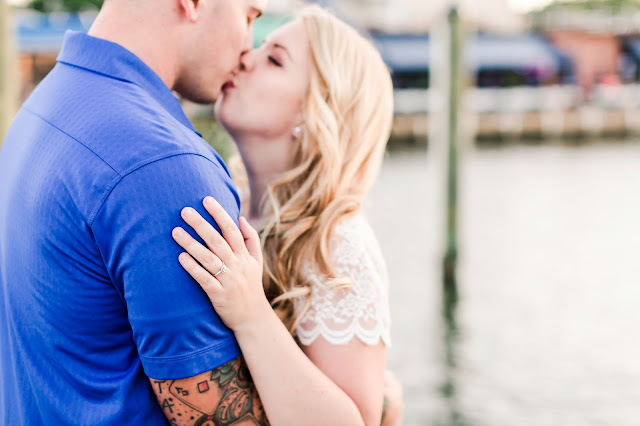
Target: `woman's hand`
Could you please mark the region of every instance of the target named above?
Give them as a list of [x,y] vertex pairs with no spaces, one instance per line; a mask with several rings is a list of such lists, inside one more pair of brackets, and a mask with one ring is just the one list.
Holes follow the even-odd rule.
[[180,254],[179,261],[183,267],[201,286],[208,296],[215,310],[227,326],[235,331],[243,327],[250,327],[272,310],[266,298],[262,284],[263,262],[260,243],[258,234],[242,216],[239,221],[239,230],[231,218],[218,202],[211,197],[206,197],[203,202],[204,207],[211,215],[222,231],[222,235],[195,210],[188,207],[182,210],[181,215],[187,224],[192,227],[207,245],[206,248],[180,227],[174,228],[172,235],[174,239],[187,252]]

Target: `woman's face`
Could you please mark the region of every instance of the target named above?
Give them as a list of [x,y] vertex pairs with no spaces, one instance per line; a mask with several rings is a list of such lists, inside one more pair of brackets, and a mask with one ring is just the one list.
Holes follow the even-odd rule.
[[233,80],[224,85],[221,97],[215,107],[216,117],[238,143],[243,137],[254,135],[266,139],[292,139],[292,132],[295,127],[302,124],[302,111],[308,87],[311,67],[311,56],[309,40],[304,25],[300,19],[287,24],[272,33],[259,48],[249,51],[242,56],[241,64]]

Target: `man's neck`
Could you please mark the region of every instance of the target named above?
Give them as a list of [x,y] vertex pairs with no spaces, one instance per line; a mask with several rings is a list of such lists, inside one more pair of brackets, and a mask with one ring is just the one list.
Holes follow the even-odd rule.
[[133,53],[156,73],[170,89],[174,88],[177,72],[175,57],[172,53],[173,49],[172,37],[162,30],[165,26],[157,20],[155,15],[145,15],[142,10],[137,14],[121,2],[106,2],[87,34],[116,43]]

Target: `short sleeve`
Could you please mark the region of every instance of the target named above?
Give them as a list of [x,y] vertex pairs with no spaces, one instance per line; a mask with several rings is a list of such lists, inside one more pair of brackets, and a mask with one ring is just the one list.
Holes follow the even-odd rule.
[[[311,284],[311,296],[309,309],[304,315],[295,332],[300,344],[309,345],[320,335],[331,344],[342,345],[349,343],[353,338],[358,338],[367,345],[376,345],[382,340],[385,344],[390,345],[390,319],[388,301],[388,275],[382,254],[374,234],[364,216],[360,215],[341,221],[336,227],[331,242],[335,277],[348,278],[353,285],[349,288],[339,288],[327,286],[325,279],[306,263],[306,272]],[[299,298],[297,302],[298,310],[304,305],[304,298]]]
[[206,295],[195,281],[182,268],[177,259],[182,250],[171,237],[172,228],[181,226],[196,237],[192,230],[181,220],[180,211],[189,205],[213,223],[211,218],[202,206],[202,201],[208,194],[217,199],[232,217],[237,220],[239,209],[237,194],[226,169],[209,158],[194,154],[180,154],[152,162],[126,174],[115,184],[90,223],[103,259],[111,279],[126,306],[133,337],[146,375],[156,379],[183,379],[216,368],[239,355],[239,348],[232,333],[215,313]]

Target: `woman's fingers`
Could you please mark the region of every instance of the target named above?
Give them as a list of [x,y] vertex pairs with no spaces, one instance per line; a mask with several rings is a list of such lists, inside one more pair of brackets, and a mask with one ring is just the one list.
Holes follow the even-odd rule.
[[[228,243],[212,225],[208,222],[193,208],[188,207],[181,210],[181,215],[187,224],[192,227],[207,245],[211,251],[224,261],[229,262],[231,261],[233,254],[232,250]],[[194,256],[199,262],[200,260],[198,257]]]
[[244,240],[241,233],[233,220],[220,204],[212,197],[209,196],[204,199],[203,204],[205,208],[212,216],[220,228],[224,237],[228,244],[235,253],[242,253],[245,249]]
[[175,241],[193,257],[196,260],[211,274],[217,273],[222,268],[222,261],[220,257],[207,248],[205,247],[196,240],[183,229],[179,227],[173,229],[172,235]]
[[178,259],[180,263],[187,272],[199,283],[202,288],[212,300],[215,298],[216,294],[222,290],[222,285],[208,272],[201,266],[187,253],[181,253]]
[[256,230],[252,227],[244,217],[240,217],[239,221],[240,229],[244,239],[244,242],[249,253],[253,258],[262,263],[262,253],[259,235]]

